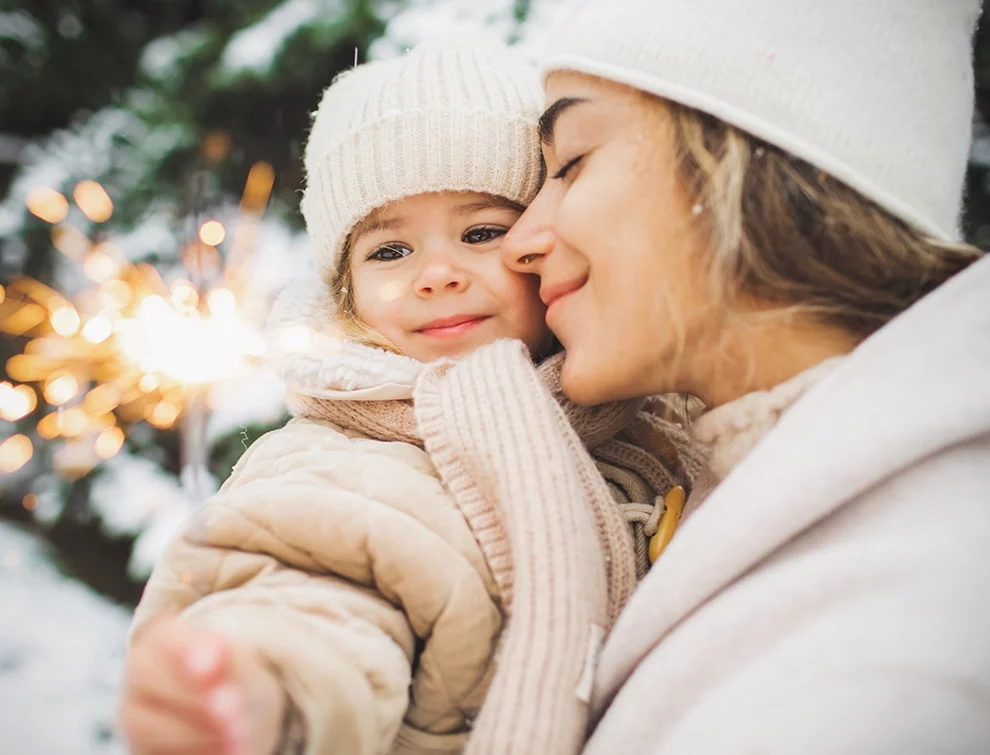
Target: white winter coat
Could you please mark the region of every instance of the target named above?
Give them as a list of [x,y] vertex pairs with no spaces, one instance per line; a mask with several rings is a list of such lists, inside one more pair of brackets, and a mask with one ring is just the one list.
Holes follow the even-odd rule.
[[863,343],[842,364],[798,401],[687,521],[631,600],[604,650],[593,705],[600,722],[585,750],[588,755],[976,755],[990,752],[990,261],[988,257],[954,278]]

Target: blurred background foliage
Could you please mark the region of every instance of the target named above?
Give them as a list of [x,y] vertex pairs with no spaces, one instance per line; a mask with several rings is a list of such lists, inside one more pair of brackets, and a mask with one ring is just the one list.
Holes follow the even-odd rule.
[[[98,181],[113,199],[114,215],[106,224],[81,223],[91,238],[114,238],[132,260],[154,262],[166,278],[181,266],[180,253],[205,219],[236,203],[252,166],[263,161],[274,168],[274,182],[262,237],[270,269],[287,273],[301,265],[307,248],[298,209],[302,152],[311,112],[332,76],[361,60],[398,54],[424,37],[444,33],[472,34],[484,28],[537,51],[553,14],[567,13],[568,0],[502,0],[486,3],[461,0],[83,0],[20,2],[1,0],[0,13],[0,285],[27,274],[59,289],[77,285],[62,256],[53,247],[50,226],[26,211],[27,190],[42,184],[70,196],[74,185],[85,178]],[[114,600],[130,605],[137,599],[147,569],[171,525],[164,513],[182,493],[176,428],[132,427],[117,458],[81,475],[60,476],[51,469],[59,441],[35,437],[37,451],[29,465],[3,480],[0,519],[28,529],[51,546],[62,569]],[[990,23],[984,22],[976,36],[977,114],[965,222],[966,235],[982,247],[990,244]],[[249,441],[285,420],[270,394],[258,406],[238,399],[240,411],[210,430],[210,472],[219,484]],[[31,415],[0,430],[0,441],[15,431],[28,432],[48,408],[41,403]],[[140,563],[134,563],[135,542],[160,524]],[[17,338],[0,343],[0,365],[24,346]]]
[[[567,11],[570,0],[284,0],[64,0],[57,2],[0,0],[0,286],[27,275],[70,297],[88,283],[78,267],[55,248],[52,225],[28,212],[26,196],[36,186],[53,188],[72,201],[73,188],[83,180],[98,181],[113,202],[112,218],[96,224],[72,207],[65,223],[84,232],[93,245],[110,240],[131,261],[154,264],[165,283],[189,276],[181,256],[205,220],[216,217],[231,222],[252,166],[271,165],[274,181],[257,244],[254,277],[273,291],[308,264],[308,247],[297,203],[302,183],[301,156],[311,112],[335,74],[369,58],[395,56],[428,36],[492,33],[535,51],[556,14]],[[64,473],[65,439],[40,437],[36,423],[52,410],[41,391],[35,410],[11,423],[0,419],[0,443],[17,432],[31,438],[35,449],[29,462],[0,481],[0,522],[25,529],[44,542],[62,571],[126,607],[135,604],[153,559],[189,506],[181,474],[180,421],[171,426],[126,425],[126,440],[114,458],[80,471],[78,463]],[[254,373],[213,387],[214,404],[226,404],[209,416],[209,469],[214,487],[223,481],[248,442],[286,420],[278,382]],[[3,365],[24,348],[27,338],[4,337],[0,344],[0,381],[9,378]]]

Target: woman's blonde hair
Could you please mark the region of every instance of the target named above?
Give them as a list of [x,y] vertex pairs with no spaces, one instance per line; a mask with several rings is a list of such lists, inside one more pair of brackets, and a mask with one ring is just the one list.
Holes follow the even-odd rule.
[[970,245],[936,240],[914,229],[821,170],[718,119],[675,103],[668,102],[682,181],[709,242],[713,290],[729,305],[743,293],[811,315],[827,324],[836,325],[863,339],[980,257],[983,252]]

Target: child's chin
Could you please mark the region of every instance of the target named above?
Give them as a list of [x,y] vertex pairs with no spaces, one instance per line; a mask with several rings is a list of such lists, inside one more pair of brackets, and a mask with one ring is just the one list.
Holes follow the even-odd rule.
[[459,341],[453,341],[445,343],[441,342],[426,348],[409,349],[405,354],[421,362],[427,363],[441,359],[457,359],[466,356],[479,348],[481,344],[470,343]]

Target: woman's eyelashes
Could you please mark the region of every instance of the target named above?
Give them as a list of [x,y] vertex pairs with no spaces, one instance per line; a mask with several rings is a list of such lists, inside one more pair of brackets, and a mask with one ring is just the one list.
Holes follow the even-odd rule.
[[367,260],[375,260],[385,262],[389,262],[404,258],[412,253],[412,249],[402,243],[390,242],[377,247],[367,255]]
[[552,178],[557,180],[566,178],[573,168],[583,159],[584,155],[580,155],[565,163]]

